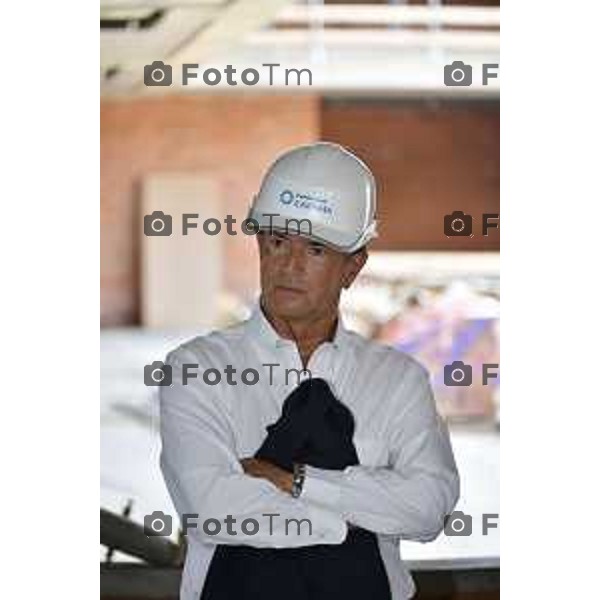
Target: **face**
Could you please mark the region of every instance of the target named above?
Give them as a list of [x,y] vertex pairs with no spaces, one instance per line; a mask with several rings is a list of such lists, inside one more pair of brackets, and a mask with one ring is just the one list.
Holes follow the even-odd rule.
[[342,288],[349,287],[366,262],[367,252],[363,250],[351,255],[341,253],[319,243],[295,234],[261,232],[257,235],[259,246],[262,296],[269,312],[281,318],[299,321],[309,321],[336,313]]

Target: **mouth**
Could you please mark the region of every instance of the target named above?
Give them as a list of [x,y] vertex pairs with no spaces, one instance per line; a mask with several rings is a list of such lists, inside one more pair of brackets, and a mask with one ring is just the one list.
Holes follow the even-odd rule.
[[276,291],[280,291],[299,294],[300,293],[304,293],[304,290],[302,289],[289,286],[278,285],[274,287]]

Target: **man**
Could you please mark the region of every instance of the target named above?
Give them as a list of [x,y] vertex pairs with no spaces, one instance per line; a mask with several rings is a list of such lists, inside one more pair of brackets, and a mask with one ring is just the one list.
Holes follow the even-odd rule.
[[[161,388],[161,467],[168,488],[183,524],[187,513],[198,514],[197,527],[187,529],[188,548],[181,588],[181,599],[229,598],[226,581],[214,573],[226,573],[227,550],[241,550],[238,564],[273,565],[281,597],[290,595],[283,572],[285,563],[299,579],[294,580],[294,597],[318,600],[323,596],[314,591],[324,573],[339,579],[357,551],[355,543],[359,535],[373,536],[377,557],[370,548],[369,560],[382,563],[387,590],[369,597],[402,600],[412,597],[416,588],[399,554],[399,539],[431,541],[442,531],[444,516],[453,510],[459,494],[459,480],[445,424],[437,415],[427,371],[411,357],[346,330],[337,312],[341,291],[351,285],[367,260],[366,244],[376,235],[374,178],[364,163],[341,146],[323,142],[297,148],[282,155],[269,169],[249,214],[261,229],[257,236],[260,256],[261,295],[250,319],[242,324],[189,341],[168,355],[167,362],[172,368],[172,386]],[[288,468],[259,456],[290,402],[306,385],[306,380],[322,382],[323,396],[310,400],[318,411],[320,401],[338,402],[353,416],[352,449],[358,459],[337,470],[295,462]],[[311,591],[298,591],[313,551],[327,557]],[[351,566],[346,572],[360,589],[361,577],[377,577],[369,573],[356,573]],[[213,384],[218,371],[223,376],[212,386],[201,374],[210,368]],[[275,562],[280,555],[292,557],[286,562]],[[301,425],[311,434],[311,420]],[[250,552],[260,559],[250,564]],[[210,579],[210,593],[203,587]]]

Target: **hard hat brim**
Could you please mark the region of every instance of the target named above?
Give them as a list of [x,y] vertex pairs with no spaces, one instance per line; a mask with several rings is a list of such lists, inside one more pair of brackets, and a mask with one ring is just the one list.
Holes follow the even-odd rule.
[[[330,226],[317,222],[312,222],[309,218],[298,223],[296,219],[268,217],[251,209],[248,217],[256,221],[260,231],[268,233],[275,232],[293,235],[299,235],[304,238],[320,243],[336,251],[347,254],[355,252],[376,236],[375,226],[362,233],[358,232],[351,238],[347,232],[341,232]],[[307,225],[306,220],[310,221],[310,229]]]

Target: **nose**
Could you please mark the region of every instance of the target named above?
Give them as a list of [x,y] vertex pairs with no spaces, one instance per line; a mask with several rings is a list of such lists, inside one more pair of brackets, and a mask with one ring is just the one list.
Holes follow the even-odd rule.
[[306,270],[307,254],[303,245],[304,244],[298,243],[294,240],[289,246],[289,250],[282,259],[282,270],[286,273],[291,274],[302,273]]

